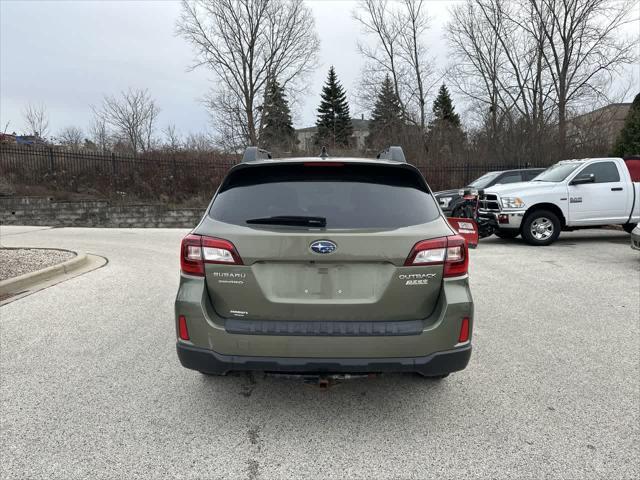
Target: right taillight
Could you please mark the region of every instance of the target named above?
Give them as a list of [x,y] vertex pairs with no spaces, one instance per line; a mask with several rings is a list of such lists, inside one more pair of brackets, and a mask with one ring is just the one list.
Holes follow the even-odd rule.
[[468,268],[468,248],[463,237],[457,235],[444,237],[418,242],[412,249],[405,263],[405,266],[423,266],[444,264],[444,271],[443,276],[446,278],[460,276],[467,274]]
[[190,340],[186,321],[186,317],[184,315],[180,315],[178,321],[178,331],[180,339],[185,340]]
[[233,244],[226,240],[210,237],[190,234],[183,238],[181,246],[181,269],[183,273],[198,276],[204,276],[204,264],[209,263],[238,265],[242,265],[242,261]]

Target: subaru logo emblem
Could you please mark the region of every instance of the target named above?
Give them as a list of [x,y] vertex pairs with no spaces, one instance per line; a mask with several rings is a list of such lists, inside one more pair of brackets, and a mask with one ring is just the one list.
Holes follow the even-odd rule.
[[315,253],[322,254],[329,254],[334,252],[337,248],[336,244],[328,240],[320,240],[313,242],[310,246],[310,250]]

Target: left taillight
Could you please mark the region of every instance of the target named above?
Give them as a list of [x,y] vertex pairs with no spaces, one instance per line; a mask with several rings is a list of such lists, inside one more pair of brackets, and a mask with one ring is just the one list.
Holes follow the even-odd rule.
[[468,248],[464,238],[458,235],[443,237],[421,241],[414,246],[405,262],[405,266],[423,266],[443,264],[444,268],[443,276],[446,278],[460,276],[467,274],[468,268]]
[[198,276],[204,276],[204,264],[208,263],[238,265],[242,265],[242,261],[233,244],[226,240],[211,237],[189,234],[183,238],[181,245],[181,269],[183,273]]

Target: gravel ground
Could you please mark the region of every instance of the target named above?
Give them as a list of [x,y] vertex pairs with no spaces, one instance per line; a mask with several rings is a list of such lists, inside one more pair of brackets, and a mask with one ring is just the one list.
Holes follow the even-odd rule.
[[142,478],[242,479],[261,480],[285,478],[342,479],[639,479],[640,475],[640,255],[629,248],[629,234],[611,231],[584,231],[565,234],[551,247],[532,248],[519,241],[485,240],[471,254],[471,280],[476,309],[472,358],[467,369],[437,383],[409,375],[393,375],[347,382],[325,391],[288,379],[247,375],[210,378],[182,368],[176,358],[173,304],[178,282],[178,244],[185,231],[158,229],[141,230],[70,228],[48,230],[2,226],[3,242],[9,245],[59,245],[109,257],[107,266],[0,307],[0,478],[95,479]]
[[75,253],[67,251],[48,249],[4,248],[0,248],[0,281],[19,276],[28,273],[43,269],[66,261],[75,256]]

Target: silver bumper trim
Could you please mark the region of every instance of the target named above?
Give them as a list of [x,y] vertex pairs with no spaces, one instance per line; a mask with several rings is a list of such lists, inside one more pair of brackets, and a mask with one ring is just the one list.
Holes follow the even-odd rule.
[[[508,230],[515,229],[519,229],[521,225],[526,210],[515,211],[503,210],[499,212],[494,211],[482,210],[481,209],[477,212],[482,216],[490,216],[495,218],[498,228]],[[500,215],[506,215],[509,223],[500,223],[499,218]]]

